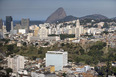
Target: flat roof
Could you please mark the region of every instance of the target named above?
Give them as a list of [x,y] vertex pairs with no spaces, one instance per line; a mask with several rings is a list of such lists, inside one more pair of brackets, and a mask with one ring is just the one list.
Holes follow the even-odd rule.
[[49,53],[52,54],[59,54],[68,53],[65,51],[47,51],[48,55]]

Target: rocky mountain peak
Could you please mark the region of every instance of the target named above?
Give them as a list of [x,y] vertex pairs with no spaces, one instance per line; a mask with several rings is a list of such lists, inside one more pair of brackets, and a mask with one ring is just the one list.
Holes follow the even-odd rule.
[[46,22],[48,23],[52,23],[57,21],[58,20],[62,19],[66,17],[66,14],[63,8],[61,7],[59,8],[47,18]]

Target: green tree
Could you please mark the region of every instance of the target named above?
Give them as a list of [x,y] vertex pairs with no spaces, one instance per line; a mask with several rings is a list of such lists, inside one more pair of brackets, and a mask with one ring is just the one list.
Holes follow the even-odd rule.
[[102,28],[109,28],[109,25],[105,22]]
[[112,67],[112,71],[115,76],[116,74],[116,67]]
[[5,69],[7,73],[7,77],[8,76],[10,75],[8,74],[13,72],[11,68],[6,68],[8,69]]

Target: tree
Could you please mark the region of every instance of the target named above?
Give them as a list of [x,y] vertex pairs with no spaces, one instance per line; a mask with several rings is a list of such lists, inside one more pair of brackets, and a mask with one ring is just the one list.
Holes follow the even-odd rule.
[[6,68],[8,69],[5,69],[7,73],[7,77],[8,76],[10,75],[8,74],[13,72],[11,68]]
[[42,52],[43,48],[41,46],[38,51],[38,54],[42,54]]
[[25,42],[22,44],[25,46],[28,44]]
[[45,46],[49,45],[49,42],[47,42],[44,44]]
[[32,59],[35,60],[36,60],[37,57],[36,56],[32,56]]
[[111,75],[112,74],[111,67],[111,63],[109,59],[110,58],[108,58],[106,71],[107,75],[107,76],[108,77],[108,75]]
[[63,43],[61,43],[62,48],[65,44]]
[[116,74],[116,67],[112,67],[112,71],[115,76]]
[[102,28],[109,28],[109,25],[105,22]]
[[62,76],[65,77],[66,77],[66,73],[63,73]]
[[108,31],[104,31],[100,34],[106,34],[106,36],[109,32]]
[[12,51],[14,49],[14,45],[7,45],[7,49],[8,51]]
[[42,50],[38,50],[38,54],[42,54]]
[[63,40],[66,38],[74,38],[76,36],[73,34],[60,34],[60,39]]

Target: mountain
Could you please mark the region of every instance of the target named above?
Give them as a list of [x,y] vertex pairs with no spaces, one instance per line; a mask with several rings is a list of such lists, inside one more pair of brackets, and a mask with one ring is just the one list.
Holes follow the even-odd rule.
[[110,19],[116,20],[116,17],[112,18]]
[[42,21],[34,20],[36,21],[32,20],[30,21],[30,25],[37,25],[45,23]]
[[94,15],[89,15],[82,17],[79,18],[82,20],[87,19],[100,20],[104,20],[109,18],[100,14],[92,14]]
[[[34,20],[30,20],[29,25],[37,25],[45,23],[43,22],[45,21]],[[14,20],[13,23],[14,25],[19,24],[21,24],[21,21],[19,20]]]
[[66,22],[70,21],[77,20],[77,17],[75,17],[71,15],[67,16],[64,18],[57,21],[62,22]]
[[63,7],[59,8],[47,18],[46,22],[48,23],[52,23],[57,21],[58,20],[62,19],[66,17],[66,14],[63,8],[61,8]]

